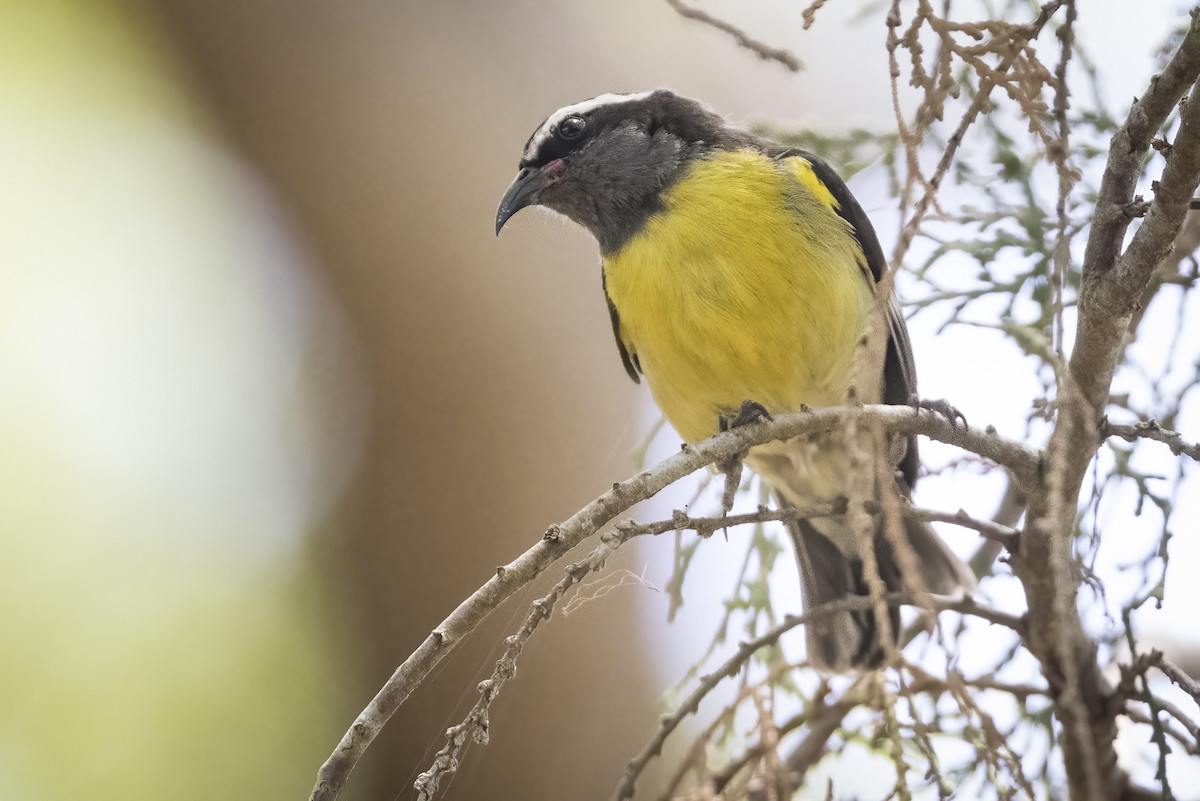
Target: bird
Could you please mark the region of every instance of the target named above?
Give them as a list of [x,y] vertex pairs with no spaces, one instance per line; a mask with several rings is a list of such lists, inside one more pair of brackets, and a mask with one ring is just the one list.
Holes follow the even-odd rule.
[[[643,92],[605,94],[557,109],[539,125],[524,145],[516,176],[499,202],[496,235],[516,212],[535,205],[564,216],[590,232],[600,247],[602,285],[621,363],[633,382],[644,380],[667,421],[690,444],[770,414],[855,401],[908,405],[917,397],[915,365],[905,322],[895,298],[886,299],[885,358],[865,375],[856,357],[872,324],[886,266],[878,238],[863,209],[833,168],[814,154],[779,144],[732,124],[704,104],[664,88]],[[881,522],[868,543],[845,515],[787,522],[795,549],[805,610],[848,597],[871,595],[864,560],[870,547],[886,591],[960,595],[973,589],[973,574],[925,522],[904,515],[903,535],[916,561],[918,578],[905,575]],[[743,462],[766,481],[781,504],[800,507],[843,501],[847,497],[852,447],[843,433],[765,443],[749,450]],[[818,615],[806,626],[807,657],[813,666],[833,673],[880,667],[899,633],[899,610],[892,605],[885,628],[870,609]],[[886,449],[893,481],[874,481],[867,491],[875,500],[889,492],[908,499],[917,480],[919,460],[915,437],[899,437]]]

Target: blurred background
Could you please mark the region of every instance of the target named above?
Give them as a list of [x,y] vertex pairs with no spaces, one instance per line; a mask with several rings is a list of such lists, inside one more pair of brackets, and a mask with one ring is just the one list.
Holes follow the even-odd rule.
[[[711,4],[772,44],[793,48],[808,64],[798,76],[752,58],[719,33],[679,18],[663,3],[249,0],[245,1],[0,0],[0,442],[0,799],[306,799],[318,766],[384,679],[456,603],[563,517],[630,472],[654,414],[620,367],[600,289],[595,245],[583,232],[527,211],[494,238],[494,211],[529,133],[554,108],[600,93],[666,86],[702,98],[734,120],[883,128],[892,125],[881,24],[849,25],[850,7],[828,9],[814,32],[804,33],[795,3]],[[648,592],[618,592],[538,634],[493,710],[491,745],[472,751],[447,798],[603,799],[658,717],[657,699],[672,674],[653,670],[666,602]],[[504,608],[405,705],[356,771],[345,797],[359,801],[410,798],[410,784],[466,709],[505,632],[533,595]],[[987,384],[995,363],[961,367],[956,380]],[[685,651],[693,635],[678,626],[665,642]],[[929,396],[949,395],[934,376]]]

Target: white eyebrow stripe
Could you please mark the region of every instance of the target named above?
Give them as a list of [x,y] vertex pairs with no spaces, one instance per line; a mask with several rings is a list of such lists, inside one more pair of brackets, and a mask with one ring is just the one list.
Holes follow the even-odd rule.
[[638,93],[626,94],[608,93],[561,108],[550,115],[533,136],[523,155],[523,159],[530,159],[534,157],[542,145],[550,136],[555,127],[569,116],[582,115],[602,106],[635,101],[649,97],[653,92],[647,91]]

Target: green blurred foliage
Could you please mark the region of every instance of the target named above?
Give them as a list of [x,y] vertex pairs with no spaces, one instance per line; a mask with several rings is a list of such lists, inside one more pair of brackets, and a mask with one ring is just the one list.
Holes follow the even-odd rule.
[[[338,642],[330,642],[329,605],[300,545],[345,484],[355,445],[329,440],[317,380],[329,380],[313,361],[344,356],[335,311],[305,270],[302,254],[271,214],[269,200],[210,129],[151,25],[134,5],[90,0],[33,3],[7,0],[0,3],[0,344],[0,781],[0,798],[24,801],[303,797],[343,715],[349,688]],[[352,379],[341,387],[349,416],[362,406]]]

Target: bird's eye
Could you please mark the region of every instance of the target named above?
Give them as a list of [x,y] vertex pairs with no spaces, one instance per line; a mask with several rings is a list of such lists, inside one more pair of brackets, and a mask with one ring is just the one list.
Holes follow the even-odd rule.
[[581,116],[570,116],[560,122],[557,130],[559,138],[565,141],[572,141],[578,139],[582,134],[586,126],[586,121]]

